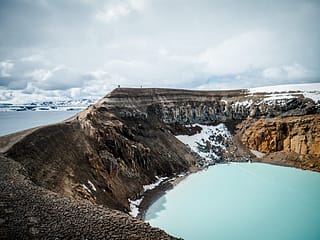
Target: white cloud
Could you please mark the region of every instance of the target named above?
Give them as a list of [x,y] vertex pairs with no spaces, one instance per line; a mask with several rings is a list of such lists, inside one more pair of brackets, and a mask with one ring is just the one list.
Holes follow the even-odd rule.
[[313,69],[309,69],[299,64],[295,63],[295,64],[276,67],[272,67],[257,69],[250,71],[243,72],[237,75],[223,76],[214,77],[214,79],[207,82],[197,87],[199,89],[205,90],[208,89],[236,89],[249,88],[261,86],[265,86],[283,84],[289,83],[291,84],[295,84],[313,82],[319,80],[318,76],[320,75],[319,71]]
[[70,98],[66,96],[66,92],[64,91],[47,91],[35,88],[33,90],[31,93],[26,92],[22,91],[14,90],[1,89],[0,87],[0,101],[3,102],[17,104],[26,103],[46,101],[55,101],[66,100],[70,99]]
[[262,77],[267,79],[276,80],[298,80],[311,79],[315,79],[320,74],[316,72],[316,71],[308,69],[305,67],[297,63],[293,63],[295,64],[276,67],[267,68],[262,71]]
[[112,7],[108,7],[103,11],[99,11],[97,14],[97,18],[106,22],[108,22],[112,20],[116,20],[121,17],[123,17],[129,14],[130,12],[129,6],[125,4],[120,4]]
[[53,73],[51,70],[45,69],[36,69],[38,70],[34,70],[31,74],[32,79],[36,81],[45,81],[51,77],[52,77]]
[[118,0],[44,1],[44,5],[36,1],[24,1],[10,0],[3,7],[0,24],[0,88],[7,92],[3,98],[14,99],[19,95],[22,99],[37,98],[61,97],[72,98],[93,96],[101,97],[118,85],[125,87],[158,87],[215,89],[252,87],[280,83],[314,82],[320,80],[319,10],[320,6],[318,1],[309,0],[257,1],[245,0],[230,4],[222,0],[177,1],[167,0]]
[[83,74],[77,70],[65,67],[57,67],[52,70],[47,72],[41,72],[41,74],[38,74],[40,78],[39,79],[41,80],[35,83],[39,88],[46,90],[65,90],[76,87],[82,87],[85,80],[85,78]]
[[80,97],[81,97],[81,88],[71,88],[70,90],[70,94],[71,98],[76,99]]
[[135,11],[138,12],[143,10],[145,6],[145,1],[143,0],[128,0],[124,1],[115,1],[106,5],[103,9],[98,11],[96,15],[96,18],[102,21],[106,22],[115,21],[122,17],[124,17]]
[[0,101],[3,102],[10,102],[13,98],[12,91],[6,89],[0,88]]
[[44,62],[45,60],[42,54],[36,53],[38,54],[33,54],[29,56],[21,58],[20,60],[23,62],[37,62],[39,61]]
[[264,78],[273,79],[278,79],[287,78],[287,73],[284,69],[280,67],[280,68],[273,67],[271,68],[266,68],[266,69],[262,71],[262,75]]
[[249,32],[245,32],[227,39],[215,47],[210,47],[200,54],[199,61],[203,63],[205,71],[213,75],[229,75],[242,73],[257,68],[262,68],[274,62],[277,57],[276,49],[273,47],[277,45],[275,37],[272,32],[266,31],[251,31]]
[[10,61],[4,61],[0,62],[0,69],[1,77],[10,77],[11,75],[10,73],[14,66],[14,64]]
[[[130,0],[128,1],[132,8],[136,10],[141,11],[145,8],[146,4],[146,1],[144,0]],[[148,0],[150,1],[152,0]]]

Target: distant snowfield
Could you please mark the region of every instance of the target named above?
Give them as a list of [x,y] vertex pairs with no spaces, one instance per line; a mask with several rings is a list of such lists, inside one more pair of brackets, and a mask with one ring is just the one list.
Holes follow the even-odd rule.
[[297,92],[301,93],[305,96],[304,97],[313,99],[316,102],[320,101],[320,83],[312,83],[308,84],[297,84],[279,85],[262,87],[252,88],[249,89],[250,93],[254,94],[259,92],[270,93],[270,99],[291,98],[293,97],[291,92]]
[[0,111],[79,111],[83,110],[89,106],[90,105],[95,103],[97,99],[89,99],[85,98],[83,99],[74,100],[60,101],[55,101],[35,102],[18,104],[6,103],[1,103],[0,101]]

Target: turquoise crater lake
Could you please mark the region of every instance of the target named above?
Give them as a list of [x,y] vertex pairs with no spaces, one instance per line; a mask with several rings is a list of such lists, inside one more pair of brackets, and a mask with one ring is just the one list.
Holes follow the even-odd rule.
[[259,163],[233,163],[213,166],[205,170],[189,176],[150,206],[146,213],[146,219],[152,226],[159,227],[171,234],[189,240],[204,239],[215,239],[224,240],[231,239],[244,240],[257,239],[261,240],[280,239],[300,240],[304,239],[313,240],[320,239],[320,173]]

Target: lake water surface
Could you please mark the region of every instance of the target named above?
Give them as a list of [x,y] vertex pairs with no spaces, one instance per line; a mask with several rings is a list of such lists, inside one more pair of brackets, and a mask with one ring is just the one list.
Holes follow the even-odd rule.
[[206,170],[191,175],[155,202],[148,210],[146,214],[146,220],[153,226],[159,227],[171,234],[189,240],[204,239],[216,239],[220,240],[233,239],[242,240],[257,239],[261,240],[282,239],[299,240],[303,239],[314,240],[320,240],[320,174],[313,172],[290,168],[258,163],[233,163],[213,166]]
[[38,126],[45,125],[57,122],[64,120],[76,114],[79,111],[19,111],[0,111],[0,136]]

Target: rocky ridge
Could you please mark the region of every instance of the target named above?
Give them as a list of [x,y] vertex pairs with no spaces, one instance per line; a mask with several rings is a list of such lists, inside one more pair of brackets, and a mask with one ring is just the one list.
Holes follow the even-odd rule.
[[196,123],[213,124],[223,122],[246,119],[248,116],[253,117],[265,116],[270,118],[281,115],[286,116],[299,116],[316,113],[319,109],[314,101],[305,97],[300,93],[294,93],[288,98],[269,98],[266,93],[258,93],[252,94],[247,90],[211,91],[203,91],[156,89],[128,89],[118,88],[97,103],[99,107],[103,107],[111,111],[119,109],[119,115],[124,118],[139,118],[143,119],[147,118],[149,112],[154,112],[164,123],[173,124],[171,123],[185,124]]
[[[88,203],[126,212],[130,211],[128,199],[139,199],[144,192],[143,186],[157,181],[157,177],[166,177],[170,178],[201,166],[202,159],[174,136],[179,134],[192,135],[202,129],[189,124],[213,124],[224,123],[233,135],[232,141],[228,140],[225,151],[214,151],[214,144],[203,143],[203,150],[208,150],[221,155],[219,159],[245,161],[253,157],[248,148],[264,152],[271,155],[281,151],[288,159],[282,164],[300,167],[309,165],[309,169],[318,171],[319,161],[318,137],[319,129],[315,126],[317,122],[312,122],[312,118],[319,119],[319,107],[313,100],[306,98],[300,93],[292,93],[290,97],[272,99],[265,93],[251,93],[246,90],[218,91],[197,91],[162,89],[130,89],[118,88],[96,103],[74,117],[63,122],[0,138],[0,146],[2,157],[18,163],[25,169],[24,174],[35,186],[74,200],[84,200]],[[288,132],[280,136],[277,132],[284,122],[288,122]],[[306,118],[307,114],[310,118],[302,130],[299,130],[299,121]],[[261,135],[268,128],[272,129],[269,135]],[[289,122],[296,118],[296,124],[291,128]],[[290,147],[280,148],[282,139],[285,147],[290,141]],[[305,151],[295,152],[299,144]],[[124,235],[129,238],[130,234],[124,230]],[[260,161],[272,162],[263,157]],[[291,144],[291,138],[296,139]],[[271,142],[275,137],[276,143]],[[290,157],[294,152],[295,158]],[[274,128],[273,121],[277,121]]]

